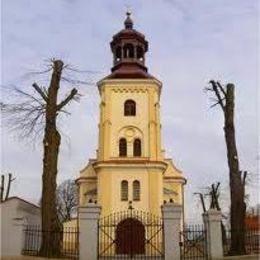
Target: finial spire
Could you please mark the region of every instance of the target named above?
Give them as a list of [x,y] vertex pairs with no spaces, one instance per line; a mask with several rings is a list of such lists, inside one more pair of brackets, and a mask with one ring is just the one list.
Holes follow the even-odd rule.
[[127,10],[126,15],[127,16],[125,22],[124,22],[126,30],[127,29],[132,29],[133,27],[133,22],[130,16],[131,16],[131,14],[129,6],[127,6]]

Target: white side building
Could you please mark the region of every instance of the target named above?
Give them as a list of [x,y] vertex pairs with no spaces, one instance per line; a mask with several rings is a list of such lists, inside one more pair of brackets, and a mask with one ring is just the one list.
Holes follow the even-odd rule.
[[3,256],[12,256],[10,255],[16,256],[21,254],[23,246],[24,240],[24,229],[26,225],[41,225],[41,216],[40,207],[37,206],[29,202],[17,197],[11,197],[0,204],[0,218],[1,216],[0,231],[1,235],[0,240],[0,255]]

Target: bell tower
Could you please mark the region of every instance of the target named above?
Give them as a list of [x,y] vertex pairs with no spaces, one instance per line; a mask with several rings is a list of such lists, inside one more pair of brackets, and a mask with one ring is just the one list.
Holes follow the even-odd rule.
[[114,35],[110,44],[113,57],[113,66],[111,69],[111,74],[106,77],[98,83],[101,100],[100,110],[99,141],[98,158],[101,160],[128,160],[132,159],[137,160],[155,160],[157,161],[161,159],[160,113],[160,94],[162,83],[148,73],[148,69],[145,65],[145,54],[148,50],[148,43],[144,35],[133,28],[133,22],[128,11],[124,24],[125,28],[118,33]]
[[[80,204],[84,205],[89,199],[97,201],[102,207],[102,214],[106,215],[110,213],[127,209],[130,203],[135,209],[153,213],[160,215],[163,201],[167,196],[174,197],[181,203],[183,199],[183,185],[185,181],[180,171],[175,167],[170,159],[165,159],[161,145],[160,98],[162,83],[148,72],[145,62],[145,55],[148,51],[148,42],[143,34],[134,29],[134,23],[129,12],[127,12],[123,29],[114,35],[110,44],[113,57],[113,63],[110,74],[97,83],[100,96],[100,107],[99,138],[97,153],[97,158],[90,160],[86,168],[82,170],[78,182],[80,186]],[[168,196],[164,191],[168,189]]]
[[110,44],[113,55],[113,65],[112,72],[121,73],[127,73],[130,69],[135,71],[139,73],[140,76],[143,73],[147,72],[147,68],[145,66],[145,54],[148,50],[148,43],[145,39],[144,35],[136,31],[133,27],[134,26],[133,21],[130,16],[130,12],[127,12],[127,17],[124,23],[125,28],[115,35],[114,36],[112,41]]

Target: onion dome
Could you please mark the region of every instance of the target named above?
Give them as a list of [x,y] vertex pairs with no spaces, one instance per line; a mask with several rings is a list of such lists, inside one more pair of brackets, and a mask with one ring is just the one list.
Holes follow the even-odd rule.
[[110,44],[111,50],[113,54],[113,66],[111,69],[111,74],[106,78],[148,78],[153,77],[147,73],[148,69],[145,65],[145,54],[148,50],[148,43],[145,38],[143,34],[134,29],[134,23],[131,17],[131,13],[127,11],[126,16],[124,23],[125,28],[123,29],[113,36],[113,38]]

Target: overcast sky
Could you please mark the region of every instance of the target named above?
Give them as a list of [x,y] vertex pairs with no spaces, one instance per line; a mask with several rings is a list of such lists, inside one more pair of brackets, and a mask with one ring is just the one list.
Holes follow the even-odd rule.
[[[186,188],[186,215],[189,220],[197,216],[201,209],[192,193],[216,181],[221,181],[224,195],[221,202],[225,203],[228,193],[228,173],[223,130],[223,118],[220,108],[210,109],[211,102],[208,95],[203,90],[210,79],[220,80],[224,84],[232,81],[236,86],[236,124],[238,148],[242,170],[248,170],[251,174],[248,189],[251,205],[257,202],[258,165],[260,157],[257,153],[258,143],[258,116],[257,112],[258,62],[258,0],[185,0],[130,1],[110,0],[103,1],[99,0],[9,0],[2,3],[2,86],[16,85],[29,90],[33,81],[37,80],[43,84],[44,80],[40,76],[24,77],[29,72],[43,69],[47,59],[54,57],[62,59],[77,68],[97,72],[82,74],[86,80],[96,82],[111,71],[112,57],[109,44],[113,35],[122,29],[127,4],[131,7],[135,28],[145,34],[150,46],[146,61],[150,72],[163,82],[161,101],[162,139],[168,157],[172,157],[177,167],[182,170],[188,181]],[[69,178],[77,178],[81,169],[86,165],[89,158],[94,157],[98,138],[97,127],[99,116],[98,110],[99,96],[95,86],[82,86],[80,91],[83,95],[81,102],[70,106],[71,117],[64,118],[62,125],[64,132],[59,164],[59,182]],[[42,155],[41,140],[34,146],[21,142],[5,128],[2,132],[2,169],[4,173],[11,172],[17,177],[12,188],[12,195],[17,195],[35,202],[39,200],[41,192]],[[6,93],[2,91],[4,99]]]

